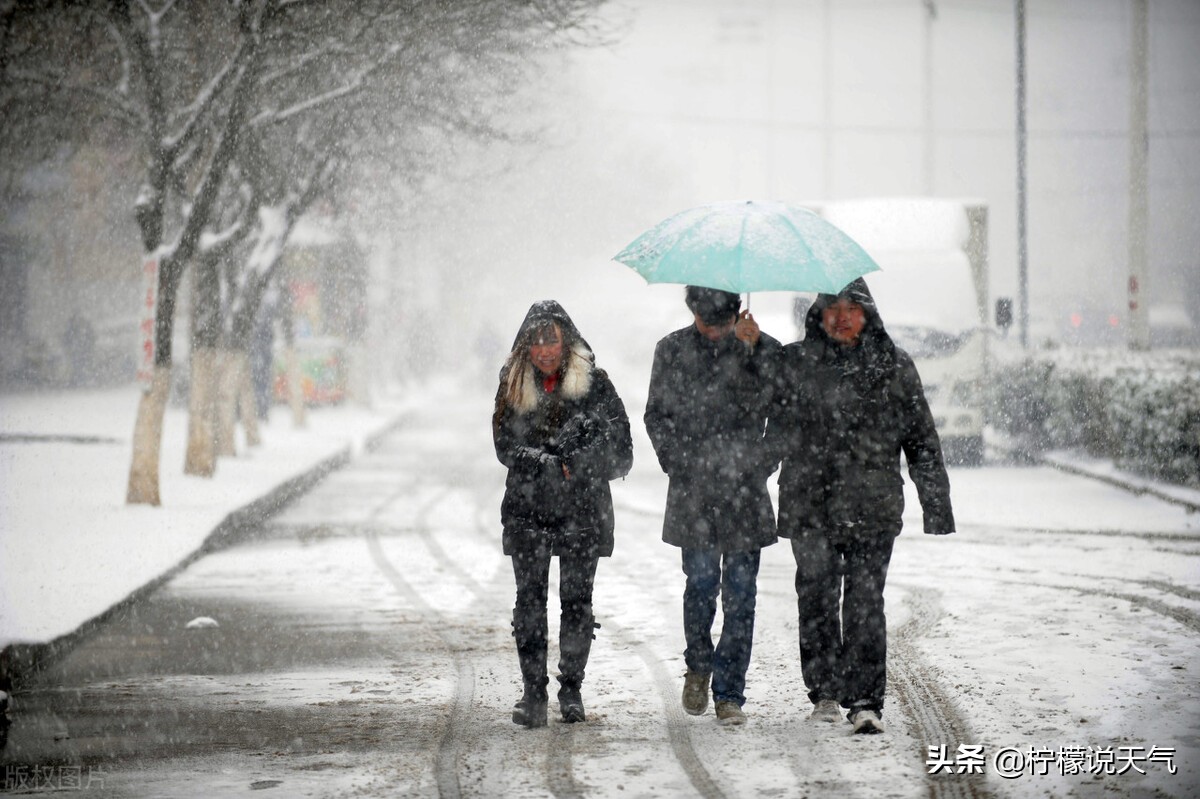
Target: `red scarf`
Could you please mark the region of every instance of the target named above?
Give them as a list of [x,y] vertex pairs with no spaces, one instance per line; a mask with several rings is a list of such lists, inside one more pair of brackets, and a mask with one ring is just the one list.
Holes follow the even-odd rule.
[[559,376],[558,371],[549,375],[544,376],[542,384],[546,394],[553,393],[559,381]]

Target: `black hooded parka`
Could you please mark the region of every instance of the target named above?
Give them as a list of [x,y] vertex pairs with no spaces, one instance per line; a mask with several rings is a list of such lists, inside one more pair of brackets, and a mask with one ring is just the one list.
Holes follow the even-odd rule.
[[[552,555],[572,554],[608,557],[614,550],[614,517],[609,481],[626,475],[632,466],[632,440],[626,411],[605,371],[595,366],[593,353],[563,308],[551,299],[533,304],[522,323],[509,358],[501,371],[493,418],[493,436],[497,459],[509,469],[501,509],[504,555],[512,556],[549,542]],[[531,333],[551,321],[558,323],[563,335],[563,361],[554,390],[545,392],[542,376],[528,358]],[[569,468],[570,480],[563,473],[562,464]]]
[[[925,533],[938,534],[955,532],[949,483],[934,422],[913,360],[887,334],[865,281],[857,278],[838,295],[820,294],[805,318],[806,338],[784,347],[781,384],[768,426],[767,442],[774,458],[780,458],[778,535],[795,539],[810,533],[834,534],[839,530],[853,530],[853,535],[897,534],[901,531],[904,497],[899,454],[903,452],[923,510]],[[832,340],[822,327],[822,311],[840,298],[848,298],[864,307],[866,322],[857,346],[846,346]]]

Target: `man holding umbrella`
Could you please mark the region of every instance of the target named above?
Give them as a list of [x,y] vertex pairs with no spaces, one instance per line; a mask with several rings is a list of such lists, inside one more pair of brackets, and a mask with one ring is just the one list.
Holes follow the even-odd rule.
[[[738,294],[689,284],[684,295],[695,322],[660,339],[656,348],[644,421],[661,467],[670,478],[662,540],[682,549],[682,566],[686,579],[683,601],[686,673],[682,701],[687,713],[700,716],[708,707],[710,684],[718,721],[724,724],[744,724],[745,678],[751,655],[760,549],[776,541],[775,518],[765,482],[775,466],[765,452],[763,435],[782,348],[777,340],[761,332],[748,311],[741,312]],[[712,630],[718,595],[722,602],[724,621],[718,644],[714,648]]]

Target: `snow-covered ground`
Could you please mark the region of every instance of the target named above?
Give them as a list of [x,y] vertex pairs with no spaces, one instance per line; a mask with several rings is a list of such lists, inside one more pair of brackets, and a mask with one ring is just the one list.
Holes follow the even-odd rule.
[[359,449],[404,411],[403,400],[383,401],[373,411],[350,405],[309,410],[305,429],[296,429],[286,408],[276,405],[262,431],[264,444],[247,450],[239,440],[239,457],[222,459],[212,479],[183,475],[187,420],[186,408],[172,406],[166,410],[160,467],[162,507],[128,506],[124,501],[139,390],[132,386],[104,390],[0,395],[0,649],[14,642],[48,642],[68,633],[162,575],[197,550],[225,517],[341,452]]
[[[0,403],[0,627],[6,640],[48,640],[68,632],[193,553],[210,531],[233,510],[346,446],[356,447],[402,412],[413,419],[390,437],[392,453],[357,471],[361,455],[278,518],[279,525],[345,525],[366,530],[364,547],[314,539],[304,554],[271,549],[269,561],[233,550],[195,563],[170,584],[173,592],[202,597],[224,585],[254,585],[255,569],[294,570],[308,576],[303,591],[248,599],[330,611],[348,604],[385,621],[401,613],[410,622],[434,621],[423,634],[436,650],[438,636],[485,641],[480,649],[440,646],[459,660],[458,683],[473,674],[471,718],[463,728],[453,721],[462,702],[453,662],[430,661],[420,680],[398,679],[394,670],[278,675],[294,694],[320,697],[368,683],[388,724],[428,711],[427,723],[460,738],[463,795],[1195,796],[1200,785],[1200,514],[1049,468],[995,464],[950,475],[959,532],[950,538],[921,535],[916,496],[908,497],[906,532],[898,540],[888,582],[890,691],[887,735],[864,741],[847,735],[848,725],[811,725],[797,658],[792,563],[786,543],[764,552],[754,658],[748,675],[748,725],[736,731],[682,715],[676,703],[681,670],[678,553],[659,541],[665,485],[641,423],[645,377],[618,365],[610,370],[634,420],[635,469],[616,484],[618,551],[600,566],[595,606],[603,624],[589,669],[589,722],[576,731],[553,723],[545,736],[513,728],[506,711],[517,694],[505,603],[511,601],[511,572],[498,551],[496,524],[504,470],[493,460],[487,426],[489,395],[449,383],[427,384],[407,401],[366,412],[348,407],[315,411],[305,432],[290,429],[290,420],[278,415],[266,429],[267,445],[221,464],[216,479],[206,481],[180,476],[184,436],[183,411],[169,411],[163,458],[164,507],[128,508],[121,503],[135,403],[133,391],[4,398]],[[436,741],[384,774],[371,763],[354,785],[368,795],[437,794]],[[928,780],[930,745],[945,745],[946,768],[967,769],[977,751],[989,774],[974,783]],[[298,770],[285,759],[262,765],[302,780],[316,796],[348,789],[344,773]],[[115,443],[13,441],[15,434],[114,437]],[[183,702],[194,681],[182,676],[162,688]],[[153,783],[159,795],[186,795],[185,785]],[[387,482],[384,505],[372,505],[369,489]],[[423,530],[416,540],[381,531]],[[412,566],[389,574],[386,563]]]

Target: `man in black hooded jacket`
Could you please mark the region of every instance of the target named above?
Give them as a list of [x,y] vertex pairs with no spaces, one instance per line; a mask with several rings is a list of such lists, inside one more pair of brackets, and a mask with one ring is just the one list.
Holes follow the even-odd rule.
[[880,733],[886,681],[886,625],[883,590],[895,536],[901,531],[904,497],[899,455],[903,452],[923,510],[925,533],[944,534],[955,532],[947,475],[936,430],[914,362],[888,337],[866,283],[860,277],[836,295],[820,294],[805,318],[806,338],[784,348],[781,385],[770,414],[766,443],[774,458],[781,458],[778,534],[790,539],[796,563],[801,668],[817,720],[836,722],[841,718],[839,706],[847,708],[856,733]]

